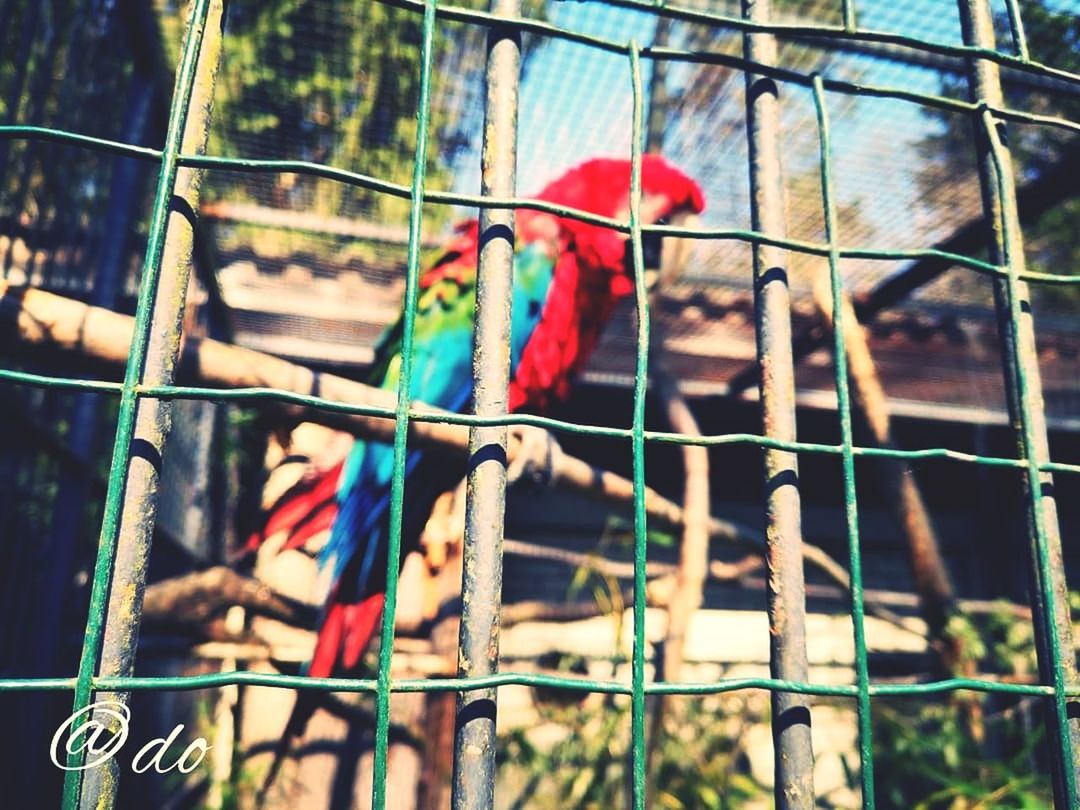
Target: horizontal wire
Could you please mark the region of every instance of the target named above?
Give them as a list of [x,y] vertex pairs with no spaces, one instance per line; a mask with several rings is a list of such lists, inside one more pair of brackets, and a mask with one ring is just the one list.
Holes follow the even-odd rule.
[[[678,7],[659,2],[650,3],[639,0],[604,0],[605,4],[630,8],[678,20],[729,28],[743,32],[771,33],[781,36],[813,36],[828,40],[887,44],[940,55],[965,58],[978,57],[1018,71],[1080,85],[1080,74],[1029,59],[1024,59],[991,49],[965,45],[951,45],[873,29],[848,30],[841,26],[804,24],[758,23],[736,17]],[[449,20],[489,26],[507,26],[526,32],[558,38],[603,50],[624,54],[629,51],[629,43],[581,33],[536,19],[497,17],[489,12],[448,5],[439,5],[436,10],[437,16]],[[639,54],[644,58],[682,59],[702,52],[668,48],[642,47]],[[423,10],[423,0],[381,0],[385,4],[419,12]],[[731,57],[744,65],[755,64],[743,58]]]
[[[754,23],[734,17],[641,0],[606,0],[608,4],[652,13],[682,21],[772,34],[888,44],[947,56],[984,58],[1007,68],[1079,85],[1080,75],[1026,58],[978,47],[956,46],[875,30],[827,26]],[[194,689],[243,684],[317,690],[376,692],[375,679],[314,678],[267,673],[237,672],[197,676],[105,678],[94,679],[95,690]],[[631,684],[528,673],[507,672],[483,677],[392,681],[391,692],[448,692],[474,688],[517,685],[630,695]],[[894,98],[963,113],[988,112],[1001,119],[1080,132],[1080,124],[1066,119],[881,86],[827,79],[822,82],[826,90],[852,95]],[[261,172],[292,172],[320,176],[408,199],[411,188],[350,171],[304,161],[251,159],[180,155],[179,165],[221,170]],[[273,400],[343,412],[393,418],[393,410],[345,403],[273,389],[214,389],[189,386],[138,387],[138,396],[231,401]],[[763,678],[745,678],[706,683],[651,683],[644,686],[648,694],[703,695],[749,689],[759,689],[852,698],[858,693],[855,685],[824,685]],[[424,194],[424,202],[484,208],[524,208],[566,217],[628,233],[631,224],[568,207],[522,198],[495,198],[430,190]],[[928,695],[960,690],[1052,697],[1054,689],[1049,686],[959,678],[916,684],[869,684],[870,695],[884,697]],[[619,53],[628,53],[629,44],[583,34],[535,20],[496,18],[488,13],[450,6],[437,7],[438,16],[450,20],[512,27]],[[520,414],[487,418],[458,414],[443,414],[409,409],[409,419],[465,425],[527,424],[563,432],[614,438],[631,438],[630,430],[574,424],[551,418]],[[0,138],[35,138],[143,160],[161,161],[161,150],[44,127],[0,126]],[[843,446],[802,442],[783,442],[752,434],[728,434],[699,437],[645,430],[646,441],[711,446],[749,444],[808,453],[841,454]],[[724,54],[668,48],[643,48],[643,58],[716,63],[809,87],[812,76]],[[828,256],[829,246],[800,240],[776,239],[751,231],[690,229],[646,225],[642,231],[692,239],[725,239],[775,245],[810,254]],[[1007,269],[969,257],[937,250],[882,250],[867,248],[840,248],[840,257],[877,260],[940,259],[989,275],[1005,276]],[[940,448],[909,450],[853,447],[856,456],[908,459],[939,459],[1023,469],[1027,461],[983,456]],[[114,394],[122,392],[122,384],[98,380],[71,379],[0,369],[0,380],[41,387]],[[73,690],[76,678],[0,679],[0,691]],[[1039,283],[1078,284],[1080,277],[1027,272],[1019,277]],[[1080,465],[1050,462],[1039,466],[1039,470],[1078,474]],[[415,0],[390,0],[389,4],[422,11],[424,4]],[[1080,696],[1080,684],[1064,689],[1069,696]]]
[[[245,388],[223,389],[194,386],[141,386],[136,386],[136,395],[171,400],[182,399],[227,402],[247,402],[270,401],[316,408],[332,412],[393,419],[396,414],[392,408],[348,403],[272,388]],[[408,418],[419,422],[468,426],[532,426],[560,433],[614,439],[632,439],[632,429],[575,423],[555,418],[529,414],[510,414],[495,416],[480,416],[415,408],[408,411]],[[841,455],[842,445],[796,441],[784,441],[750,433],[731,433],[694,436],[665,431],[645,430],[645,440],[656,443],[712,447],[746,444],[808,454]],[[1028,469],[1026,460],[974,454],[946,448],[906,449],[856,446],[852,449],[859,457],[910,460],[944,460],[988,466]],[[119,383],[35,374],[0,368],[0,380],[50,389],[118,394],[122,387]],[[1080,464],[1049,462],[1039,466],[1040,471],[1080,474]]]
[[[405,199],[410,199],[411,189],[404,185],[383,180],[364,174],[309,161],[285,159],[256,159],[198,155],[180,155],[179,166],[246,172],[291,173],[320,177]],[[599,216],[577,208],[524,197],[500,198],[434,190],[424,192],[425,203],[490,209],[509,208],[533,210],[629,233],[629,223],[615,218]],[[829,245],[813,241],[770,236],[753,230],[688,227],[642,224],[642,233],[699,240],[734,241],[779,247],[806,254],[825,257],[829,255]],[[985,275],[1007,279],[1008,269],[976,258],[933,248],[911,249],[885,249],[866,247],[839,247],[840,258],[882,261],[909,261],[933,259],[949,262]],[[160,151],[44,127],[0,126],[0,136],[34,138],[65,142],[95,150],[148,160],[160,160]],[[1070,286],[1080,286],[1080,276],[1026,271],[1018,277],[1033,283]]]
[[1029,57],[1018,57],[988,48],[966,45],[956,45],[918,38],[892,32],[863,28],[852,29],[844,26],[780,23],[757,23],[743,18],[675,6],[662,2],[645,2],[641,0],[605,0],[606,4],[647,11],[681,21],[733,28],[742,31],[768,33],[780,36],[813,36],[828,40],[894,45],[917,51],[961,58],[978,57],[1018,71],[1060,80],[1072,84],[1080,84],[1080,74],[1040,62]]
[[[94,678],[93,687],[96,691],[186,691],[236,685],[259,686],[327,692],[376,693],[377,685],[375,678],[314,678],[307,676],[240,670],[191,676],[143,676]],[[439,693],[518,685],[580,692],[631,695],[631,684],[612,680],[598,680],[541,673],[507,671],[487,676],[391,680],[389,688],[392,693]],[[707,695],[755,689],[832,697],[856,698],[856,686],[849,684],[825,684],[766,678],[745,677],[706,682],[653,682],[645,684],[646,694],[685,695]],[[870,683],[869,692],[872,697],[902,697],[925,696],[957,691],[966,691],[1046,697],[1054,696],[1054,687],[1040,684],[1022,684],[975,678],[953,678],[912,684]],[[62,691],[74,689],[75,678],[14,678],[0,681],[0,691]],[[1064,690],[1069,697],[1080,696],[1080,684],[1070,684]]]

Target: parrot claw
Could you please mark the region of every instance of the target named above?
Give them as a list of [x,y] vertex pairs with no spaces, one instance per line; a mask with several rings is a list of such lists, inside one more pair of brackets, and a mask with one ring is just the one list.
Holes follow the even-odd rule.
[[464,536],[466,480],[462,480],[458,486],[441,494],[436,500],[430,516],[420,537],[420,545],[423,552],[429,573],[433,575],[440,571],[454,551],[461,548]]
[[563,453],[553,434],[541,428],[525,425],[516,425],[509,428],[510,435],[518,440],[517,449],[507,469],[507,484],[513,486],[523,482],[534,488],[548,488],[556,478],[558,457]]

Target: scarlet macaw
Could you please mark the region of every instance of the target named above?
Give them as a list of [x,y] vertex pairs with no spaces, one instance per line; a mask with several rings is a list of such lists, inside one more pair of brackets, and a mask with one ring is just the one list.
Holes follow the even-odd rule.
[[[509,411],[543,412],[553,400],[566,397],[573,374],[585,363],[618,301],[633,291],[629,240],[615,230],[524,208],[517,212],[512,311]],[[387,444],[357,440],[345,461],[318,480],[306,482],[282,501],[260,534],[263,538],[287,528],[291,533],[287,546],[295,547],[332,523],[331,533],[320,558],[324,576],[331,583],[309,674],[316,677],[353,672],[373,636],[382,610],[387,570],[386,554],[393,451]],[[457,236],[440,251],[421,276],[414,336],[414,353],[410,397],[454,412],[467,409],[472,395],[473,324],[479,229],[475,220],[459,225]],[[627,160],[593,159],[569,171],[541,191],[538,199],[608,217],[624,217],[629,209],[630,164]],[[415,547],[437,497],[461,478],[461,471],[431,458],[428,450],[414,449],[407,453],[402,555]],[[702,211],[705,201],[698,185],[660,156],[645,155],[642,164],[642,219],[651,224]],[[396,391],[400,379],[403,318],[385,332],[377,347],[368,383]],[[646,239],[646,266],[658,267],[660,239]]]

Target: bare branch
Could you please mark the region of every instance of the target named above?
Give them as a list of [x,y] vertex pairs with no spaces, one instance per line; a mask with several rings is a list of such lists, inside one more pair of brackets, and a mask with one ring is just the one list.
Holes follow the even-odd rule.
[[[683,531],[679,551],[679,563],[676,571],[674,587],[668,607],[668,621],[663,650],[663,679],[677,682],[682,666],[684,641],[691,616],[701,603],[709,561],[710,490],[708,449],[704,446],[682,445],[682,453],[685,475],[683,507],[684,511]],[[652,349],[655,359],[651,367],[654,389],[660,398],[668,421],[673,431],[684,435],[698,437],[702,435],[696,419],[664,362],[663,335],[658,323],[653,333]],[[654,303],[659,294],[658,289],[653,296]]]
[[191,625],[204,624],[225,613],[230,606],[239,605],[255,613],[297,626],[313,626],[315,618],[315,609],[275,593],[269,586],[254,579],[243,576],[224,566],[216,567],[164,580],[148,586],[145,593],[143,614],[146,621],[161,625]]
[[[0,326],[26,348],[78,354],[118,368],[126,364],[133,331],[133,318],[33,288],[16,287],[0,280]],[[267,354],[208,339],[191,337],[184,341],[177,372],[180,382],[214,388],[267,388],[300,395],[316,395],[332,401],[393,411],[396,405],[395,393],[329,374],[324,374]],[[551,476],[552,483],[625,508],[633,501],[633,484],[627,479],[566,454],[555,454]],[[296,422],[308,421],[333,427],[365,438],[393,441],[393,418],[331,411],[318,407],[261,399],[256,403]],[[464,458],[468,449],[468,426],[411,420],[409,441]],[[646,508],[650,519],[675,527],[684,525],[684,512],[678,505],[646,487]],[[759,534],[743,526],[714,518],[710,519],[711,536],[757,545],[763,542]],[[422,403],[414,403],[415,410],[430,414],[448,413]],[[519,451],[519,443],[511,439],[507,457],[512,461]]]
[[[120,369],[126,363],[133,332],[133,318],[30,287],[17,287],[0,280],[0,328],[25,348],[77,354]],[[177,371],[180,382],[214,388],[263,388],[303,395],[317,395],[332,401],[393,411],[397,401],[394,393],[330,374],[324,374],[270,355],[208,339],[188,337],[183,344]],[[633,502],[634,493],[632,481],[565,453],[553,454],[552,484],[592,497],[608,504],[626,508]],[[393,418],[339,412],[311,406],[261,398],[256,403],[296,422],[308,421],[333,427],[366,438],[391,441],[393,437]],[[468,448],[468,426],[411,420],[409,441],[464,458]],[[688,524],[683,508],[650,488],[645,488],[645,507],[650,520],[680,529]],[[758,530],[709,516],[708,536],[764,550],[764,539]],[[804,556],[837,584],[848,588],[847,572],[820,549],[805,543]],[[414,403],[415,410],[431,414],[447,413],[422,403]],[[514,460],[521,446],[512,436],[507,458]]]
[[[936,533],[910,466],[899,459],[875,459],[873,465],[907,543],[916,586],[921,602],[921,611],[933,638],[941,638],[945,632],[948,617],[954,609],[954,592]],[[876,447],[896,448],[891,432],[888,402],[876,370],[863,327],[857,322],[849,297],[845,294],[840,302],[845,311],[843,336],[852,386],[852,404],[855,415],[868,429]],[[826,276],[821,274],[814,285],[814,300],[827,325],[832,328],[832,302]]]

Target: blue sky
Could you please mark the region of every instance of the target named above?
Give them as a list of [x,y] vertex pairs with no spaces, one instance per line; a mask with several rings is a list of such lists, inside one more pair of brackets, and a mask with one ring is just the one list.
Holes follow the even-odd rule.
[[[548,39],[530,58],[521,85],[518,189],[531,194],[566,169],[593,155],[629,156],[632,107],[628,58],[558,39]],[[939,125],[917,104],[886,99],[856,99],[838,94],[827,94],[833,123],[837,192],[841,203],[857,203],[871,230],[862,236],[876,246],[910,247],[926,245],[934,236],[932,219],[918,209],[916,175],[921,158],[913,147]],[[745,144],[741,100],[729,91],[743,82],[737,75],[712,116],[698,116],[667,133],[666,152],[701,180],[710,203],[705,222],[723,227],[748,227]],[[859,26],[952,44],[961,43],[959,21],[954,0],[877,0],[856,3]],[[558,26],[623,42],[634,38],[644,45],[653,42],[656,20],[653,15],[591,2],[552,1],[548,6],[548,20]],[[785,88],[785,125],[783,153],[788,178],[815,170],[817,159],[817,135],[809,92],[801,87]],[[938,72],[863,56],[847,56],[833,70],[833,75],[857,75],[862,81],[930,93],[941,92]],[[456,187],[463,191],[477,191],[478,145],[459,160]],[[682,91],[698,69],[685,63],[669,63],[668,87],[675,93]],[[794,236],[808,235],[817,225],[811,216],[804,224],[793,223]],[[1060,0],[1057,8],[1080,10],[1080,0]],[[840,0],[822,0],[821,7],[838,10]],[[643,59],[644,81],[648,82],[652,62]],[[1004,0],[992,0],[996,12],[1004,13]],[[732,9],[735,3],[722,3],[712,7]]]
[[[627,58],[558,39],[550,39],[534,56],[522,81],[519,150],[521,156],[519,186],[524,192],[538,190],[547,180],[586,157],[599,153],[629,155],[631,104],[628,62]],[[959,42],[959,25],[954,5],[944,0],[908,0],[902,3],[876,2],[857,5],[860,26],[924,37],[943,42]],[[651,14],[608,6],[595,2],[565,2],[555,0],[548,5],[549,21],[557,26],[618,41],[634,38],[644,45],[652,42],[657,19]],[[937,73],[862,59],[866,79],[931,92],[938,90]],[[668,85],[675,92],[689,80],[694,67],[685,63],[670,63]],[[922,117],[916,105],[904,105],[912,118],[905,126]],[[652,61],[643,60],[644,80],[648,82]],[[463,179],[477,176],[463,171]]]

